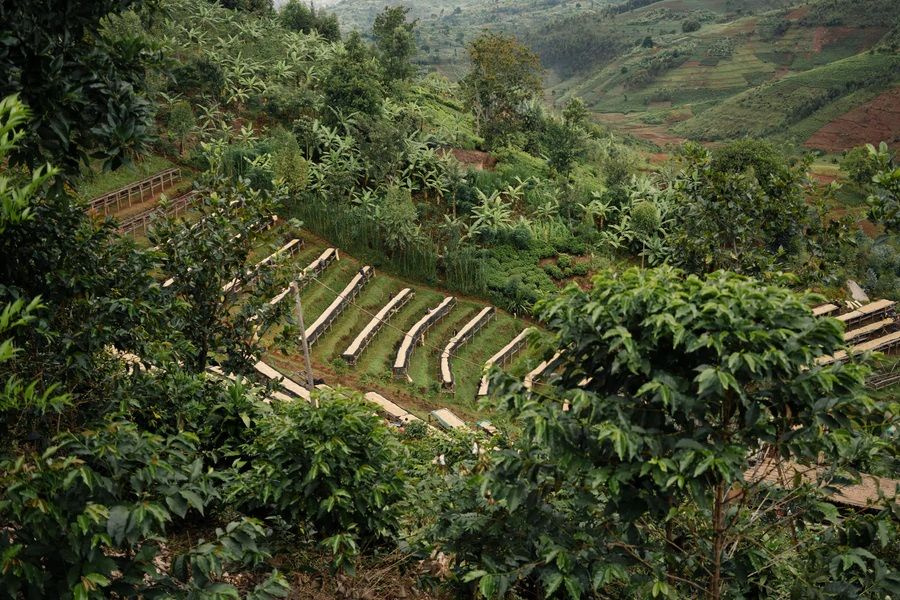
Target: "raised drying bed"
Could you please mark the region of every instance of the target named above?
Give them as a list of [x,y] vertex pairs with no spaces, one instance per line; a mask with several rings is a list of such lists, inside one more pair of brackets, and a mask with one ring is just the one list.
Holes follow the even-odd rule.
[[484,308],[459,331],[448,343],[441,354],[440,361],[440,365],[442,384],[444,388],[452,391],[454,387],[455,382],[450,363],[450,359],[457,349],[467,342],[491,320],[497,311],[494,307],[490,306]]
[[88,206],[89,210],[95,212],[101,212],[105,215],[110,214],[110,209],[114,206],[114,213],[125,207],[130,207],[136,202],[140,203],[150,196],[171,186],[182,177],[179,168],[171,168],[134,183],[91,200]]
[[562,352],[556,352],[551,358],[542,362],[534,369],[527,374],[524,379],[524,387],[527,389],[532,389],[535,382],[549,372],[556,368],[558,365],[562,356]]
[[393,373],[396,378],[403,379],[408,379],[408,370],[410,358],[415,345],[421,342],[425,333],[441,319],[448,314],[456,303],[456,298],[447,296],[442,302],[425,314],[404,336],[399,347],[397,355],[393,365]]
[[896,304],[894,301],[886,300],[879,300],[863,306],[853,311],[834,317],[848,326],[861,324],[867,321],[888,315]]
[[342,354],[342,358],[350,365],[355,365],[362,353],[387,322],[393,316],[414,297],[415,293],[409,288],[404,288],[389,301],[372,319]]
[[364,266],[332,303],[306,331],[306,337],[309,345],[313,345],[331,326],[335,320],[361,291],[363,287],[371,278],[374,274],[373,268],[369,266]]
[[858,340],[888,327],[895,323],[894,318],[890,318],[872,323],[856,329],[853,329],[844,333],[844,340],[848,342],[854,340]]
[[449,431],[455,429],[466,429],[466,423],[448,409],[443,408],[430,412],[432,418],[436,420],[441,427]]
[[[337,259],[337,251],[333,248],[328,248],[316,259],[303,269],[296,279],[298,290],[302,290],[312,279],[317,277],[330,265]],[[291,288],[287,287],[268,303],[273,306],[281,302],[290,292]]]
[[862,344],[854,346],[847,351],[840,350],[833,355],[820,356],[816,359],[816,363],[821,366],[828,365],[838,361],[847,359],[850,356],[861,354],[868,352],[885,352],[893,348],[900,346],[900,330]]
[[510,342],[485,362],[484,371],[476,396],[481,397],[487,396],[489,392],[489,370],[496,364],[503,365],[524,347],[528,335],[532,330],[532,328],[527,328],[520,333]]
[[239,291],[242,285],[252,283],[259,275],[262,268],[280,256],[284,254],[291,258],[301,248],[303,244],[301,240],[295,238],[256,264],[242,279],[237,277],[223,286],[223,292]]
[[[239,381],[239,377],[232,373],[227,373],[217,366],[210,366],[206,368],[208,371],[221,379],[227,379],[235,382]],[[269,403],[271,397],[283,401],[293,401],[294,399],[277,390],[273,390],[267,394],[269,396],[263,399],[264,402]]]
[[191,191],[177,197],[171,201],[171,205],[165,210],[158,206],[155,206],[149,209],[123,221],[119,227],[119,232],[123,234],[132,233],[139,230],[144,232],[154,216],[163,215],[177,215],[187,209],[192,200],[197,196],[197,191]]
[[829,302],[828,304],[821,305],[813,308],[812,311],[814,316],[818,317],[827,315],[839,310],[838,306]]
[[275,382],[283,388],[298,397],[307,401],[311,401],[310,391],[301,385],[284,376],[268,364],[262,361],[259,361],[253,366],[256,371],[268,379]]

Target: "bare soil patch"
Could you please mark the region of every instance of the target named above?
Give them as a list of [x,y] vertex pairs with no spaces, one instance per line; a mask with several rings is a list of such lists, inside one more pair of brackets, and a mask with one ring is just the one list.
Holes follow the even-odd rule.
[[894,149],[900,148],[900,87],[896,87],[880,95],[869,102],[848,112],[822,127],[805,142],[805,147],[833,152],[838,152],[864,144],[885,141]]
[[459,162],[465,166],[478,170],[492,170],[495,166],[497,162],[496,158],[486,152],[474,150],[467,150],[455,148],[441,150],[444,155],[450,154]]

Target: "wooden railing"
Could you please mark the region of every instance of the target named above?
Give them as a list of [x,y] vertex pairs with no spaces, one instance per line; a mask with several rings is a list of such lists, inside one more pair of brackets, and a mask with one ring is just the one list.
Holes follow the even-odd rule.
[[156,193],[161,192],[167,187],[171,186],[181,178],[181,171],[177,168],[170,168],[147,178],[93,199],[89,203],[88,209],[93,212],[101,212],[105,215],[132,206],[135,202],[139,203]]
[[440,361],[440,367],[443,387],[448,390],[453,390],[455,382],[451,367],[450,360],[453,354],[463,345],[474,337],[491,319],[496,314],[496,308],[489,306],[484,308],[459,331],[448,343],[441,354]]
[[396,378],[408,378],[408,365],[414,347],[422,341],[426,332],[450,312],[456,302],[455,297],[446,297],[439,305],[429,311],[410,329],[401,342],[393,367],[393,373]]
[[172,200],[170,206],[165,210],[158,206],[155,206],[147,210],[125,220],[119,225],[119,232],[123,234],[130,233],[137,231],[144,231],[155,216],[164,215],[177,215],[186,210],[189,206],[194,198],[198,195],[196,191],[190,191]]
[[504,364],[513,356],[520,351],[527,341],[527,337],[533,328],[526,328],[505,346],[486,361],[483,371],[484,372],[477,393],[477,397],[483,397],[488,395],[489,391],[489,370],[496,364]]
[[371,278],[374,274],[373,268],[365,265],[331,304],[306,331],[306,335],[309,345],[313,345],[331,326],[338,317],[361,291],[363,287]]
[[414,297],[415,293],[409,288],[404,288],[389,301],[372,319],[342,354],[342,358],[350,365],[355,365],[359,357],[372,340],[388,321],[393,316]]

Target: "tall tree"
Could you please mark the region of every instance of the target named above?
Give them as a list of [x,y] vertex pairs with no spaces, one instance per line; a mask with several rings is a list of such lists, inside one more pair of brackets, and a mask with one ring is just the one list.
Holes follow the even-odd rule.
[[144,95],[144,70],[149,54],[145,41],[136,37],[110,39],[101,34],[101,20],[111,13],[141,6],[141,0],[100,0],[88,2],[71,2],[60,0],[36,0],[24,2],[0,2],[0,97],[17,92],[35,115],[31,132],[12,158],[32,166],[51,161],[73,175],[92,153],[114,168],[140,154],[150,141],[152,110]]
[[486,31],[467,46],[472,67],[462,82],[468,105],[474,110],[480,133],[490,145],[501,144],[511,134],[520,130],[523,125],[528,101],[539,95],[542,89],[540,60],[536,55],[514,37]]
[[416,52],[415,39],[413,32],[417,21],[407,21],[409,7],[395,6],[386,8],[376,16],[373,26],[373,34],[386,81],[391,82],[408,79],[416,70],[410,61]]
[[685,166],[670,182],[675,198],[674,223],[668,241],[674,249],[676,263],[693,272],[709,272],[723,268],[753,274],[783,266],[800,251],[803,228],[807,218],[806,197],[806,166],[803,162],[787,167],[788,160],[767,144],[740,142],[712,153],[695,144],[687,144],[683,150]]
[[317,9],[312,4],[307,5],[300,0],[291,0],[282,7],[279,16],[284,26],[291,30],[306,33],[315,31],[327,40],[332,42],[340,40],[340,29],[336,16]]
[[[459,487],[450,491],[447,511],[438,527],[468,581],[476,581],[485,597],[502,597],[513,587],[550,597],[765,597],[813,594],[820,586],[835,585],[848,593],[885,593],[898,583],[891,571],[891,534],[899,525],[888,509],[872,521],[886,533],[882,543],[867,537],[842,537],[853,518],[841,519],[820,484],[838,482],[866,442],[866,426],[885,418],[884,407],[869,400],[863,392],[864,368],[853,364],[816,365],[815,357],[837,351],[844,343],[838,322],[814,317],[808,307],[814,299],[721,271],[702,278],[662,268],[600,274],[589,292],[570,286],[560,296],[540,302],[536,312],[554,335],[553,347],[562,350],[558,372],[532,393],[516,379],[502,377],[501,405],[522,427],[521,441],[513,448],[485,456],[468,481],[469,501]],[[756,474],[765,464],[788,473],[779,487],[762,482]],[[812,465],[814,484],[800,485],[792,465]],[[842,562],[841,556],[859,555],[861,570]]]
[[275,279],[271,264],[257,271],[250,255],[260,227],[270,223],[277,198],[275,194],[250,188],[247,180],[239,178],[235,181],[213,175],[194,207],[201,217],[193,224],[180,219],[168,219],[156,224],[149,237],[162,253],[161,270],[172,278],[166,289],[183,309],[172,315],[173,325],[182,331],[191,348],[184,361],[187,369],[193,372],[203,372],[213,358],[234,372],[246,371],[260,353],[259,340],[275,315],[262,314],[266,302],[276,295],[287,282]]
[[345,119],[355,115],[372,118],[380,114],[384,98],[384,91],[380,83],[378,64],[371,52],[357,32],[353,32],[345,43],[343,51],[337,53],[331,64],[322,86],[325,98],[326,121],[333,125],[345,125]]

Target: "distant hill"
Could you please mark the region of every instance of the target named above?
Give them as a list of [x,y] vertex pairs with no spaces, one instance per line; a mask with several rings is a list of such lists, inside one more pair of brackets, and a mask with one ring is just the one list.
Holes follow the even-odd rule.
[[[832,152],[877,138],[900,144],[900,126],[896,99],[900,93],[900,31],[896,0],[624,0],[457,0],[449,4],[440,0],[406,1],[419,25],[420,65],[455,76],[465,70],[465,42],[486,28],[514,33],[538,52],[546,69],[550,99],[560,104],[574,96],[581,96],[601,119],[659,144],[688,138],[712,141],[747,136],[771,137]],[[386,0],[342,0],[332,7],[346,28],[366,31]]]
[[[660,131],[692,139],[717,140],[748,136],[776,138],[828,151],[837,151],[865,141],[884,139],[895,144],[900,140],[894,90],[900,86],[900,58],[897,54],[894,0],[826,1],[806,3],[754,15],[736,15],[728,19],[700,18],[699,6],[717,4],[708,0],[665,0],[604,20],[607,31],[647,30],[653,44],[635,45],[589,68],[563,74],[553,88],[559,101],[575,95],[583,97],[594,110],[639,134]],[[594,27],[595,35],[602,36],[603,27]]]

